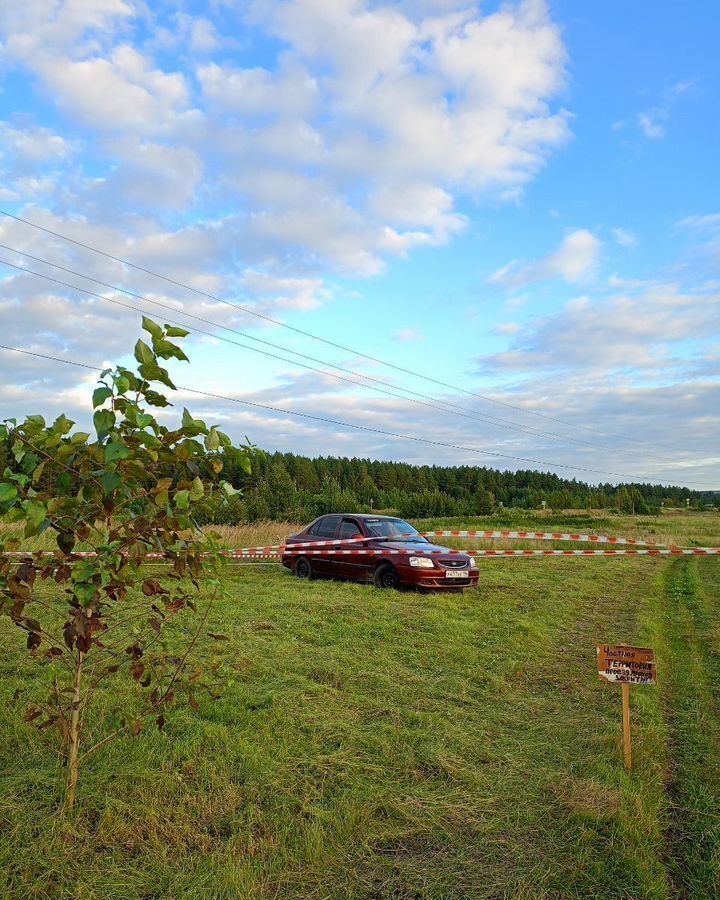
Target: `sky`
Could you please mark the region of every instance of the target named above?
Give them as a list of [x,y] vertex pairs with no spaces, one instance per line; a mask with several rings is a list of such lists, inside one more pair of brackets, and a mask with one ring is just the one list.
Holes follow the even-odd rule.
[[[178,384],[218,396],[174,393],[168,421],[183,407],[266,449],[429,463],[541,469],[592,482],[655,481],[720,490],[720,101],[719,6],[712,2],[531,0],[481,4],[444,0],[208,0],[204,3],[125,0],[26,0],[0,4],[0,209],[54,233],[0,214],[0,344],[94,366],[130,361],[142,314],[194,328],[184,347],[192,363],[173,367]],[[65,414],[88,423],[94,373],[68,365],[0,349],[0,418]]]

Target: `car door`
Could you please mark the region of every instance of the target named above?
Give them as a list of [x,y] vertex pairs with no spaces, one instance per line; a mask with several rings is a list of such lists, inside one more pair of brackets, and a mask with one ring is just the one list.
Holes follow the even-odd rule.
[[[321,518],[312,529],[313,533],[309,539],[313,541],[325,541],[335,539],[341,517],[337,515],[328,515]],[[311,560],[314,572],[318,574],[331,575],[337,574],[337,559],[335,555],[319,553],[317,554],[307,553]],[[329,549],[334,549],[334,546],[324,547],[319,545],[318,550]],[[308,550],[313,549],[309,546]]]
[[339,576],[356,580],[366,580],[369,570],[368,555],[361,552],[365,546],[365,542],[360,542],[354,539],[365,536],[364,529],[359,519],[349,516],[343,518],[338,531],[338,538],[344,542],[339,545],[339,549],[352,552],[346,555],[345,553],[338,555],[337,572]]

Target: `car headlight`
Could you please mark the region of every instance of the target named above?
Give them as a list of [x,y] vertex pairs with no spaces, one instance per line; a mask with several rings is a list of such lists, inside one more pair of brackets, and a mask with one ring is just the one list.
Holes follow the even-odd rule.
[[469,557],[469,562],[470,568],[477,568],[476,559],[473,557]]
[[420,557],[410,556],[408,562],[411,567],[426,568],[432,568],[435,566],[431,558],[425,557]]

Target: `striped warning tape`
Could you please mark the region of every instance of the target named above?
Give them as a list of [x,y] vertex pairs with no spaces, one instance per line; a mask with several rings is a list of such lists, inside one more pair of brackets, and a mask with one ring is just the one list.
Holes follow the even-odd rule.
[[318,540],[240,548],[244,552],[255,552],[260,553],[300,548],[318,548],[352,544],[360,544],[372,541],[400,541],[406,538],[419,536],[428,537],[473,537],[495,539],[544,540],[598,543],[607,543],[621,545],[651,547],[664,547],[668,545],[638,539],[615,537],[605,535],[572,533],[502,530],[436,530],[391,537],[379,536],[338,539]]
[[[494,556],[530,556],[534,555],[571,556],[599,556],[644,555],[656,556],[667,555],[720,555],[720,548],[674,548],[665,548],[568,550],[558,549],[515,550],[495,549],[440,550],[402,549],[376,549],[360,548],[348,550],[344,549],[303,549],[297,550],[287,549],[282,556],[332,556],[364,555],[374,557],[396,555],[424,556],[443,555]],[[255,554],[241,551],[231,551],[227,554],[232,558],[241,559],[270,558],[280,558],[281,554],[274,552],[268,552]]]

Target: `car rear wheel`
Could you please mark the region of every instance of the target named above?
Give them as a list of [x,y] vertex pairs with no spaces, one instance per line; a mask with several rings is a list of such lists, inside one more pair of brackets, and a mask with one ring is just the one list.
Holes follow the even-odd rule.
[[375,587],[384,588],[396,589],[400,587],[400,577],[395,567],[388,563],[379,566],[375,571],[373,579]]
[[298,577],[304,579],[312,579],[313,575],[312,566],[310,560],[306,557],[299,557],[295,562],[293,568],[293,574]]

